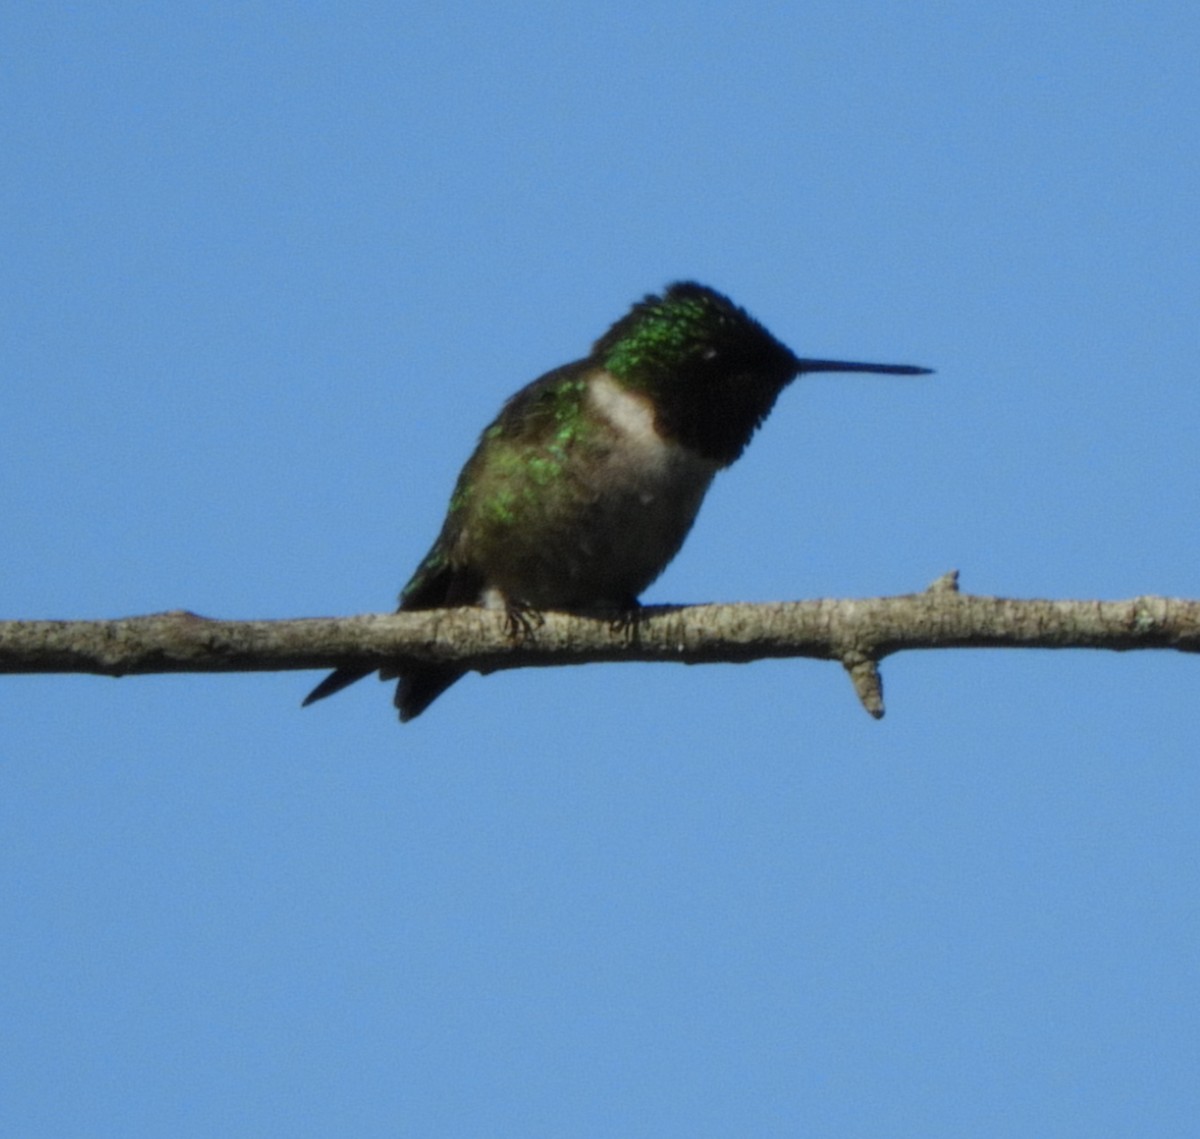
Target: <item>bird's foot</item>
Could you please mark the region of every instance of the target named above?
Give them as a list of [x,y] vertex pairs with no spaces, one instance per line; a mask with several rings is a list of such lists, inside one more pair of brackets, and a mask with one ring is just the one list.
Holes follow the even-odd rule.
[[523,640],[532,636],[535,630],[544,624],[544,618],[541,612],[532,606],[518,602],[508,601],[505,606],[505,633],[511,641]]
[[616,613],[610,618],[609,627],[612,632],[623,634],[627,644],[636,644],[639,638],[639,627],[642,614],[642,605],[636,598],[630,598],[625,603],[625,607]]

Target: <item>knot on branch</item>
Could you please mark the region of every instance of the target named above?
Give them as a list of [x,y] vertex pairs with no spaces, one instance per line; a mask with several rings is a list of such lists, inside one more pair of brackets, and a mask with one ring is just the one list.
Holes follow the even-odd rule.
[[848,673],[857,695],[865,710],[875,719],[881,719],[885,713],[881,676],[876,659],[859,650],[849,650],[841,656],[841,663]]

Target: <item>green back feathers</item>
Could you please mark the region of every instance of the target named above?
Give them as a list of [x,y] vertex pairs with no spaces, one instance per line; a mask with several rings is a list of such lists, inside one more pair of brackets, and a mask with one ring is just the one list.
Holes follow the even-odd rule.
[[483,441],[539,441],[562,444],[569,443],[579,429],[589,374],[594,370],[588,361],[579,361],[558,368],[523,388],[508,400],[494,423],[484,432]]

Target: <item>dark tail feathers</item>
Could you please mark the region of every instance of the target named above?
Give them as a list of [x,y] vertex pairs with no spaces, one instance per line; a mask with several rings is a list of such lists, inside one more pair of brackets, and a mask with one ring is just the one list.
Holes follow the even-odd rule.
[[337,693],[346,687],[369,675],[374,669],[340,668],[326,676],[305,698],[302,702],[302,708]]
[[[464,675],[463,670],[451,667],[432,667],[402,674],[390,674],[398,678],[394,703],[399,712],[400,722],[406,722],[421,714],[435,699]],[[391,678],[384,674],[380,675],[385,679]]]
[[[442,668],[426,668],[412,673],[398,674],[381,671],[381,679],[398,679],[394,703],[399,712],[401,722],[407,722],[420,714],[442,693],[465,674],[462,670],[446,667]],[[330,673],[303,699],[302,706],[306,706],[336,693],[370,674],[374,669],[342,668]]]

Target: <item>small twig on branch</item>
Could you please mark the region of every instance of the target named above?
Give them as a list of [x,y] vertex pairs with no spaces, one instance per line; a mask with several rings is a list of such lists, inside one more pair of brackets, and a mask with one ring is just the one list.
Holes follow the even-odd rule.
[[954,648],[1030,648],[1171,649],[1200,652],[1200,602],[1149,596],[1122,601],[1018,600],[958,593],[956,573],[944,575],[922,593],[882,598],[648,607],[638,612],[635,635],[612,619],[552,613],[525,635],[513,638],[502,613],[470,608],[349,617],[253,621],[213,620],[182,611],[100,621],[0,621],[0,673],[88,673],[115,676],[152,673],[265,671],[452,662],[484,673],[511,668],[625,661],[701,663],[743,663],[759,659],[801,657],[842,662],[864,707],[876,718],[884,713],[878,662],[900,650]]

